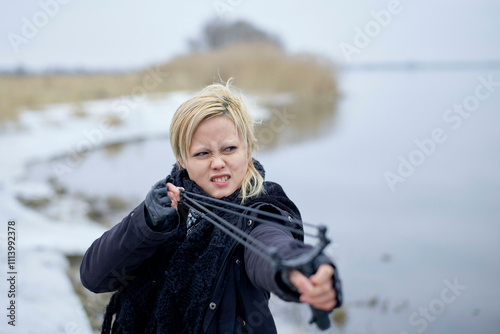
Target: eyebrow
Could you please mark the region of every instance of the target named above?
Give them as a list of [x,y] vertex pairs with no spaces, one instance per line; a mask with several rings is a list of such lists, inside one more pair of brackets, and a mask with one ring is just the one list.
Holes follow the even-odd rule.
[[227,140],[229,141],[225,141],[222,146],[237,146],[238,142],[238,140]]
[[200,151],[207,151],[209,150],[206,146],[200,145],[194,147],[189,150],[190,153]]
[[[189,151],[190,153],[200,151],[210,151],[211,149],[206,146],[202,145],[199,145],[194,147]],[[221,147],[232,146],[238,146],[238,140],[232,139],[230,140],[228,140],[222,143]]]

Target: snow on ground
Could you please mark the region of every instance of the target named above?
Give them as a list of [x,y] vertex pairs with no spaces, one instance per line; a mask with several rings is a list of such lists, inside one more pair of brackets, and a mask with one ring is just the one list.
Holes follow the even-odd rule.
[[[26,111],[20,114],[19,123],[6,125],[0,137],[0,151],[4,157],[0,166],[0,182],[4,183],[22,176],[26,163],[37,161],[44,161],[59,156],[69,156],[65,168],[76,168],[80,162],[82,154],[86,151],[93,150],[110,144],[128,142],[168,135],[168,129],[172,116],[179,105],[194,94],[191,92],[179,91],[148,99],[136,97],[120,98],[86,102],[79,106],[68,104],[60,104],[48,106],[46,110],[38,111]],[[268,111],[257,104],[257,98],[246,98],[255,118],[260,119],[267,118]],[[285,93],[274,98],[278,102],[284,99],[289,101],[291,97]]]
[[109,144],[163,135],[167,133],[171,118],[177,106],[190,95],[186,92],[177,92],[169,94],[162,98],[144,100],[137,102],[133,99],[120,98],[107,100],[86,102],[76,111],[74,106],[70,104],[51,105],[46,110],[38,111],[26,111],[20,115],[18,125],[7,127],[6,133],[2,134],[0,141],[0,152],[5,155],[0,168],[1,174],[0,182],[6,182],[22,176],[25,164],[34,161],[46,160],[56,156],[63,156],[68,155],[72,157],[68,164],[68,168],[76,168],[83,153]]
[[[19,203],[18,197],[28,200],[51,198],[53,191],[47,184],[21,182],[26,165],[31,162],[48,160],[55,156],[73,155],[73,159],[68,162],[67,168],[77,168],[80,156],[84,150],[93,150],[106,144],[164,135],[176,106],[188,97],[188,92],[178,92],[159,98],[144,101],[127,110],[127,100],[121,99],[87,102],[83,106],[84,117],[75,115],[74,107],[67,104],[53,105],[42,111],[27,111],[21,114],[18,124],[7,129],[0,137],[0,151],[3,157],[0,167],[0,210],[3,220],[15,220],[16,234],[17,291],[15,301],[17,306],[15,328],[4,321],[0,324],[0,333],[91,333],[91,328],[79,299],[75,293],[66,272],[69,265],[65,255],[83,254],[90,244],[105,231],[103,227],[77,216],[73,221],[59,221],[51,220]],[[7,242],[6,231],[1,231],[1,247],[5,250]],[[12,299],[2,292],[3,305],[7,306]],[[109,127],[109,117],[119,117],[117,124]],[[1,256],[1,268],[7,268],[7,257]],[[3,292],[8,288],[5,278],[2,285]]]
[[[102,227],[91,222],[79,223],[50,221],[43,216],[24,206],[6,189],[1,189],[0,193],[1,213],[6,225],[8,220],[15,221],[16,241],[16,255],[15,268],[16,292],[15,298],[9,298],[6,292],[10,287],[5,284],[6,280],[2,280],[2,305],[8,306],[12,299],[16,302],[16,327],[9,325],[5,320],[0,323],[0,332],[5,333],[90,333],[91,329],[86,315],[79,299],[74,292],[72,285],[66,273],[68,261],[64,255],[79,254],[85,251],[89,244],[104,231]],[[0,241],[2,249],[6,249],[7,239],[6,234],[2,231]],[[1,256],[0,265],[7,272],[7,256]],[[13,276],[6,274],[7,278]]]
[[[22,112],[18,122],[5,125],[0,133],[0,150],[2,158],[0,164],[0,213],[4,224],[0,236],[0,248],[6,250],[8,246],[7,229],[8,221],[15,221],[16,244],[15,275],[9,274],[6,251],[0,258],[0,265],[7,277],[2,279],[0,299],[4,320],[9,311],[5,309],[15,300],[16,310],[15,326],[9,325],[6,320],[0,322],[0,333],[66,333],[83,334],[92,332],[88,319],[66,273],[69,265],[66,255],[82,255],[92,242],[104,232],[105,228],[79,215],[69,216],[63,221],[51,219],[21,204],[19,198],[29,201],[48,200],[54,196],[54,190],[46,183],[28,182],[22,181],[26,168],[30,163],[50,160],[56,157],[66,157],[65,162],[52,165],[58,176],[79,167],[84,153],[110,144],[128,142],[166,136],[172,115],[180,104],[193,94],[189,92],[175,92],[150,98],[131,96],[105,100],[85,102],[80,107],[69,104],[50,105],[44,110]],[[268,111],[257,106],[256,99],[247,100],[256,119],[265,119]],[[15,276],[15,297],[9,297],[10,282],[6,279]],[[67,201],[55,205],[66,206]],[[64,212],[69,210],[61,207]]]

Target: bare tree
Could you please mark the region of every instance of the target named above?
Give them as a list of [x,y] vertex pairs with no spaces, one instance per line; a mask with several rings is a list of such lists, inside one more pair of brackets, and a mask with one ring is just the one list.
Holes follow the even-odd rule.
[[215,49],[224,47],[235,43],[257,41],[264,41],[279,47],[280,48],[284,48],[278,36],[271,34],[260,29],[248,22],[241,20],[233,22],[226,22],[219,19],[213,19],[206,24],[203,29],[201,38],[199,40],[193,39],[188,40],[188,45],[191,51],[198,51],[201,49]]

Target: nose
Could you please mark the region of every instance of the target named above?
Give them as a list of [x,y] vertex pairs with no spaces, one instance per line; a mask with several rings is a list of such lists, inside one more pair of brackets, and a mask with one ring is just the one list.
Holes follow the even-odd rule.
[[218,156],[214,156],[212,160],[211,167],[214,170],[219,170],[225,167],[225,163],[221,156],[217,155]]

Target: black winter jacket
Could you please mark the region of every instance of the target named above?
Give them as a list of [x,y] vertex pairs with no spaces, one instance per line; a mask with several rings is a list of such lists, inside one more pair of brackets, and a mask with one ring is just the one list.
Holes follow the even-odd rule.
[[[269,262],[234,242],[226,246],[224,263],[218,270],[218,276],[209,302],[206,306],[201,327],[202,333],[276,333],[276,328],[268,307],[270,292],[285,300],[298,302],[298,295],[287,287],[273,269]],[[154,255],[160,246],[172,238],[185,223],[181,219],[177,228],[168,232],[155,232],[146,224],[143,202],[120,222],[93,243],[86,253],[81,265],[81,279],[84,286],[95,293],[119,290],[110,303],[120,303],[120,294],[140,278],[149,285],[159,284],[158,275],[165,275],[162,270],[150,266],[145,268],[146,260]],[[291,259],[312,248],[304,243],[299,236],[293,236],[290,232],[265,224],[255,224],[250,219],[240,218],[235,224],[265,244],[275,246],[283,259]],[[265,182],[265,188],[268,194],[274,195],[272,200],[260,202],[254,203],[253,207],[279,213],[284,216],[300,219],[300,215],[294,204],[288,199],[280,186],[271,182]],[[118,327],[129,320],[120,318],[120,309],[124,305],[117,305],[115,326],[116,332],[128,332]],[[151,331],[147,328],[142,328],[144,334]],[[284,201],[275,201],[281,197]]]

